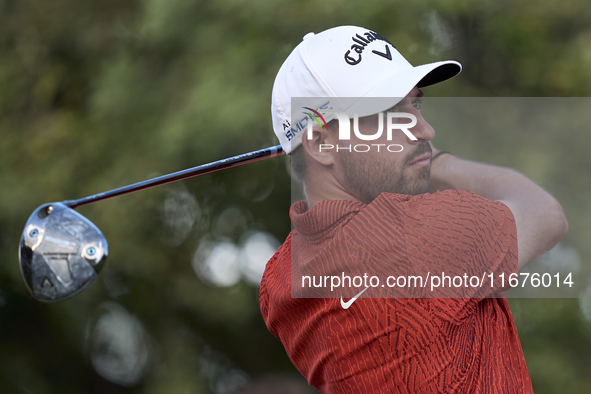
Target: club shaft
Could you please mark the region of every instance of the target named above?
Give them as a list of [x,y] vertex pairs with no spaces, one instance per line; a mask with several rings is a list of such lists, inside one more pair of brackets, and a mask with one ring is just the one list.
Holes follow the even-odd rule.
[[245,164],[283,155],[285,153],[280,145],[275,146],[243,154],[187,169],[140,182],[76,200],[63,201],[62,203],[71,208],[122,195],[189,178]]

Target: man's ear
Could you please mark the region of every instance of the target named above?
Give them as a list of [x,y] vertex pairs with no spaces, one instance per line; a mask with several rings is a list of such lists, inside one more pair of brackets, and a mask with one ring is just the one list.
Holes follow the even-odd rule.
[[313,126],[311,136],[309,134],[306,130],[302,136],[302,145],[307,155],[314,161],[324,166],[332,166],[335,162],[337,139],[335,133],[325,128],[326,127]]

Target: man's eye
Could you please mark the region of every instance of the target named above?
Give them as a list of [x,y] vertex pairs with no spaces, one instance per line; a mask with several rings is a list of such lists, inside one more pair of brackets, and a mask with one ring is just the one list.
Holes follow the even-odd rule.
[[418,98],[412,103],[413,107],[414,107],[418,110],[420,110],[420,105],[422,102],[422,98],[420,97]]

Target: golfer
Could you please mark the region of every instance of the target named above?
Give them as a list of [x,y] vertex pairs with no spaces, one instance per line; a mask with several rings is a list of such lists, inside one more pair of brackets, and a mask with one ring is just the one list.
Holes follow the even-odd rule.
[[[542,188],[512,169],[468,161],[433,147],[434,129],[421,115],[420,104],[423,88],[455,76],[462,70],[458,62],[446,61],[413,67],[386,38],[369,29],[344,25],[317,34],[309,33],[288,57],[277,74],[272,93],[273,128],[285,151],[291,155],[293,172],[303,182],[306,200],[294,203],[289,211],[294,230],[267,264],[260,287],[260,307],[268,329],[282,342],[291,361],[313,387],[324,393],[533,393],[532,385],[511,312],[502,291],[510,287],[498,281],[481,288],[469,285],[450,288],[450,293],[431,293],[431,288],[418,287],[396,297],[383,296],[382,287],[366,283],[345,293],[331,293],[326,278],[342,274],[343,280],[363,272],[392,275],[447,273],[468,277],[484,274],[496,277],[514,274],[537,256],[553,247],[567,231],[568,225],[560,204]],[[294,105],[296,98],[309,98],[309,105]],[[306,294],[306,283],[311,283],[316,293]]]

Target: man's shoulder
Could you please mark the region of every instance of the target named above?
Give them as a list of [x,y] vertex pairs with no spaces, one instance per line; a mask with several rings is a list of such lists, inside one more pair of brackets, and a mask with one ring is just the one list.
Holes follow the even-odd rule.
[[451,245],[456,248],[462,245],[468,248],[496,240],[503,236],[516,237],[516,231],[514,219],[510,209],[501,202],[484,198],[471,191],[455,190],[447,190],[439,192],[423,194],[415,196],[405,196],[397,194],[384,193],[368,206],[359,221],[374,229],[385,229],[379,233],[388,238],[393,234],[398,234],[399,241],[404,243],[406,250],[410,248],[410,244],[417,243],[417,248],[421,249],[428,245]]
[[451,189],[439,191],[432,193],[426,193],[415,195],[405,195],[401,194],[384,192],[374,202],[385,201],[397,203],[406,202],[410,204],[450,203],[485,201],[495,203],[496,201],[487,199],[469,190]]
[[291,241],[292,231],[287,237],[285,241],[267,262],[262,276],[259,288],[259,298],[262,315],[266,318],[268,314],[269,302],[269,294],[284,293],[289,285],[288,277],[289,278],[291,266]]
[[469,216],[498,216],[503,217],[508,216],[512,217],[510,209],[506,205],[499,201],[487,199],[471,191],[459,190],[457,188],[433,193],[426,193],[414,196],[407,196],[391,193],[382,193],[374,202],[376,206],[383,206],[391,208],[398,207],[407,213],[412,215],[441,216],[449,216],[451,219]]

